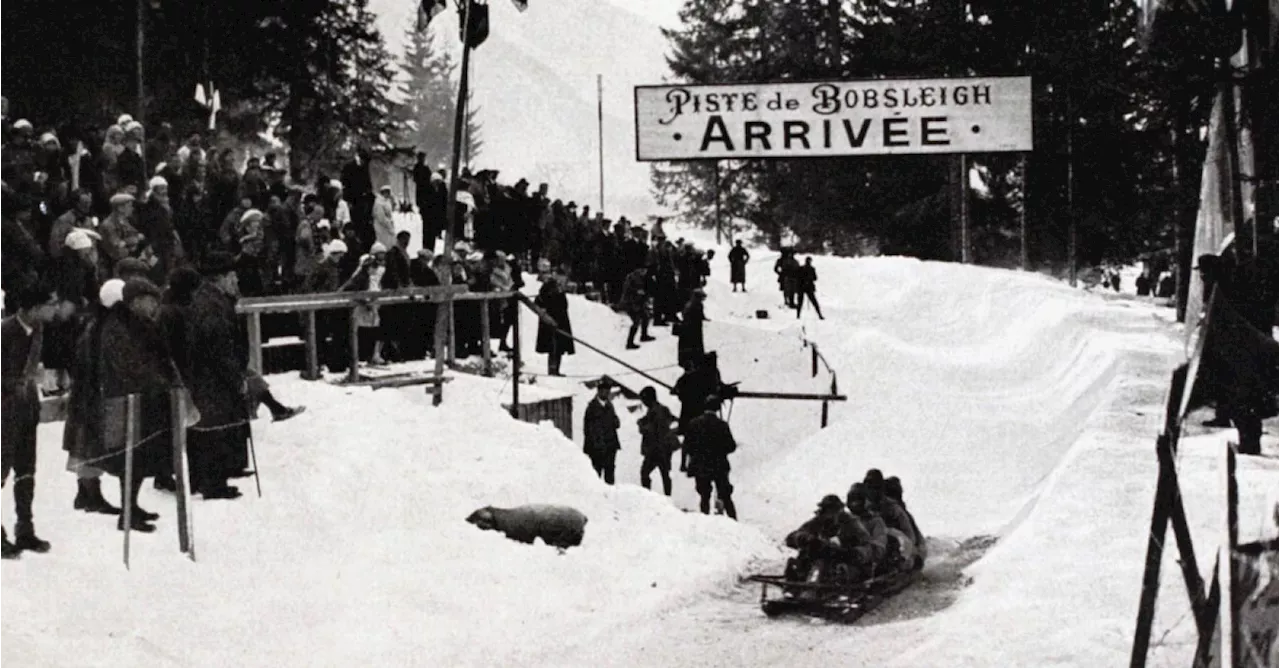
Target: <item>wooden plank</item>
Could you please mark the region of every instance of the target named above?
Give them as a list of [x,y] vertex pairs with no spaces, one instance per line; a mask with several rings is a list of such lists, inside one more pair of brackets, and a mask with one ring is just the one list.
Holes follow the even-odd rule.
[[251,313],[248,318],[249,368],[256,373],[261,374],[263,370],[261,340],[261,317],[259,313]]
[[243,298],[237,302],[236,311],[242,314],[256,312],[286,312],[337,308],[348,306],[357,301],[377,301],[381,303],[435,302],[444,301],[448,295],[465,293],[468,288],[464,285],[456,286],[410,287],[384,291],[335,292],[279,295],[274,296]]
[[424,375],[405,378],[397,378],[377,379],[366,381],[360,381],[350,385],[368,386],[374,390],[404,387],[418,385],[438,385],[452,381],[453,377],[447,377],[437,378],[431,375]]
[[[434,335],[435,363],[433,373],[436,378],[444,378],[445,355],[448,332],[448,320],[449,308],[436,308],[436,320],[434,328]],[[439,406],[443,398],[443,392],[436,392],[432,399],[433,406]]]
[[316,316],[315,311],[310,311],[306,314],[305,323],[306,368],[303,377],[308,380],[315,380],[321,377],[319,369]]
[[827,394],[795,393],[741,391],[731,398],[735,399],[742,398],[767,399],[825,401],[847,401],[847,396],[843,395]]
[[136,394],[129,394],[125,399],[126,411],[124,451],[125,465],[125,481],[123,487],[122,509],[123,533],[123,562],[128,570],[130,565],[130,539],[134,505],[133,492],[134,460],[134,448],[136,447],[138,422],[140,418],[139,401],[140,397]]

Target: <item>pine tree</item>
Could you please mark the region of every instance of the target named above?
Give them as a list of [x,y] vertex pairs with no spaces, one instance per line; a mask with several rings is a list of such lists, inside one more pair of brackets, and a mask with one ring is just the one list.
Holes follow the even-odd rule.
[[[456,109],[458,64],[448,49],[438,49],[433,34],[428,31],[419,32],[410,27],[406,32],[408,37],[401,63],[406,80],[398,86],[403,100],[399,110],[399,126],[398,144],[415,146],[417,150],[427,153],[428,164],[449,164],[451,158]],[[471,104],[467,119],[467,149],[465,153],[473,159],[479,154],[483,144],[480,134],[480,125],[477,119],[478,109]]]

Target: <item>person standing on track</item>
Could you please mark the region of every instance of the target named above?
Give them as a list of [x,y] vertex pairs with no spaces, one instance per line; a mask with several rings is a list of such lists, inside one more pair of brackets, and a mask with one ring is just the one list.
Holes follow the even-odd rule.
[[651,486],[651,474],[656,468],[661,476],[665,496],[672,496],[672,483],[670,474],[672,453],[681,446],[672,426],[675,418],[669,409],[657,401],[656,389],[649,385],[640,391],[639,396],[648,412],[637,421],[642,436],[641,449],[643,460],[640,473],[642,485],[649,490]]
[[740,285],[743,292],[747,292],[745,284],[746,280],[746,266],[750,259],[749,253],[743,246],[741,240],[738,240],[730,251],[728,257],[730,264],[730,278],[733,292],[737,292]]
[[685,429],[684,447],[689,459],[688,474],[695,479],[695,486],[700,498],[700,509],[703,514],[710,514],[712,487],[727,514],[731,519],[737,520],[736,508],[732,499],[733,487],[729,479],[730,467],[728,456],[736,451],[736,442],[727,423],[718,416],[722,401],[718,395],[712,395],[706,399],[703,413],[694,418]]
[[795,306],[798,320],[800,318],[805,298],[809,300],[820,319],[824,319],[820,306],[815,295],[817,277],[812,262],[812,257],[807,257],[803,266],[796,269],[798,293],[795,298]]
[[614,384],[607,378],[602,378],[597,388],[596,397],[588,404],[584,418],[584,451],[589,457],[596,472],[608,485],[614,485],[616,456],[620,446],[617,431],[620,426],[620,421],[613,405],[611,393]]

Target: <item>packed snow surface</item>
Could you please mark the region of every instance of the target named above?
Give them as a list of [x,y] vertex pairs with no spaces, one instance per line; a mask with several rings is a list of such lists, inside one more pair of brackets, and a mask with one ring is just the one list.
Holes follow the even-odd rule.
[[[1036,275],[903,259],[815,259],[826,320],[782,310],[771,269],[775,254],[754,249],[747,294],[730,293],[722,247],[708,289],[707,346],[720,352],[723,376],[746,390],[818,393],[831,389],[825,369],[813,378],[809,342],[815,342],[849,401],[831,403],[831,427],[820,430],[818,402],[739,399],[730,418],[741,448],[732,461],[741,523],[681,511],[697,504],[688,479],[677,473],[673,500],[638,487],[639,443],[628,401],[618,400],[623,445],[615,488],[597,481],[580,449],[586,379],[608,372],[633,389],[656,382],[582,347],[562,365],[567,378],[546,378],[544,357],[533,354],[536,319],[523,314],[524,370],[538,377],[526,400],[543,390],[576,394],[575,444],[550,426],[514,422],[501,409],[511,384],[456,373],[439,408],[418,388],[376,391],[300,381],[293,374],[270,377],[276,397],[309,410],[284,424],[254,423],[264,494],[230,501],[194,502],[197,563],[178,555],[171,497],[144,489],[142,504],[163,514],[155,534],[134,536],[131,570],[124,569],[113,519],[72,512],[73,478],[63,471],[60,424],[43,425],[35,521],[54,551],[3,565],[3,660],[13,665],[334,666],[865,665],[870,666],[1117,665],[1127,658],[1155,477],[1153,450],[1165,377],[1183,352],[1167,314],[1148,304],[1101,299]],[[779,568],[781,536],[807,517],[822,494],[843,492],[871,466],[903,478],[908,504],[943,562],[965,540],[998,535],[997,547],[963,572],[973,582],[914,610],[889,610],[854,628],[766,621],[736,575]],[[589,517],[584,543],[561,554],[549,546],[517,544],[463,522],[479,506],[570,504]],[[605,306],[574,296],[570,304],[575,333],[667,385],[676,379],[675,341],[665,329],[638,351],[623,351],[627,322]],[[1182,465],[1192,511],[1203,568],[1212,562],[1216,435],[1187,440]],[[1258,503],[1251,489],[1274,487],[1275,461],[1246,459],[1241,468],[1243,501]],[[1177,623],[1180,582],[1166,569],[1161,622],[1185,640],[1187,625]],[[923,591],[948,585],[930,570]]]

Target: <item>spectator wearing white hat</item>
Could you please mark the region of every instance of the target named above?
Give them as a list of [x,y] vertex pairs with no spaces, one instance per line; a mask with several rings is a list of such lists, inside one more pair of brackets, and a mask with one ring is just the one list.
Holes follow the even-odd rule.
[[332,204],[332,210],[331,221],[334,227],[334,232],[335,236],[340,234],[352,221],[352,217],[349,203],[343,198],[343,182],[337,179],[332,179],[329,183],[329,187],[335,199]]
[[[370,253],[361,257],[358,268],[341,287],[341,291],[372,292],[379,292],[383,290],[383,280],[386,274],[386,258],[388,250],[381,242],[375,242],[370,249]],[[378,304],[361,303],[351,312],[360,330],[359,339],[361,343],[372,342],[372,351],[368,358],[371,365],[378,366],[386,365],[383,357],[384,341]]]
[[249,297],[262,295],[264,288],[263,270],[265,250],[265,237],[263,229],[265,214],[257,208],[250,208],[241,215],[236,231],[236,239],[239,252],[237,273],[239,277],[241,294]]
[[149,273],[151,280],[158,284],[164,284],[169,273],[185,255],[179,236],[175,228],[169,185],[165,178],[157,175],[149,180],[146,198],[140,206],[138,218],[140,230],[148,240],[157,261]]
[[0,150],[0,163],[4,164],[0,172],[5,183],[17,192],[23,194],[28,194],[34,191],[36,166],[36,147],[30,142],[35,130],[28,119],[20,119],[13,124],[10,139]]
[[[317,312],[317,344],[321,363],[326,365],[334,373],[345,371],[349,365],[348,336],[348,325],[350,314],[346,309],[332,309]],[[339,239],[329,242],[324,248],[322,260],[317,265],[308,285],[308,293],[337,292],[341,286],[340,278],[340,266],[348,252],[347,244]]]
[[133,122],[123,128],[125,133],[123,138],[124,150],[116,157],[115,172],[118,179],[118,187],[122,189],[130,186],[134,186],[134,193],[140,194],[146,191],[147,176],[142,155],[142,140],[140,124]]
[[57,218],[51,228],[48,249],[50,258],[55,259],[62,256],[66,247],[65,242],[67,235],[77,229],[95,230],[98,224],[97,218],[93,214],[93,193],[85,188],[76,192],[72,208]]

